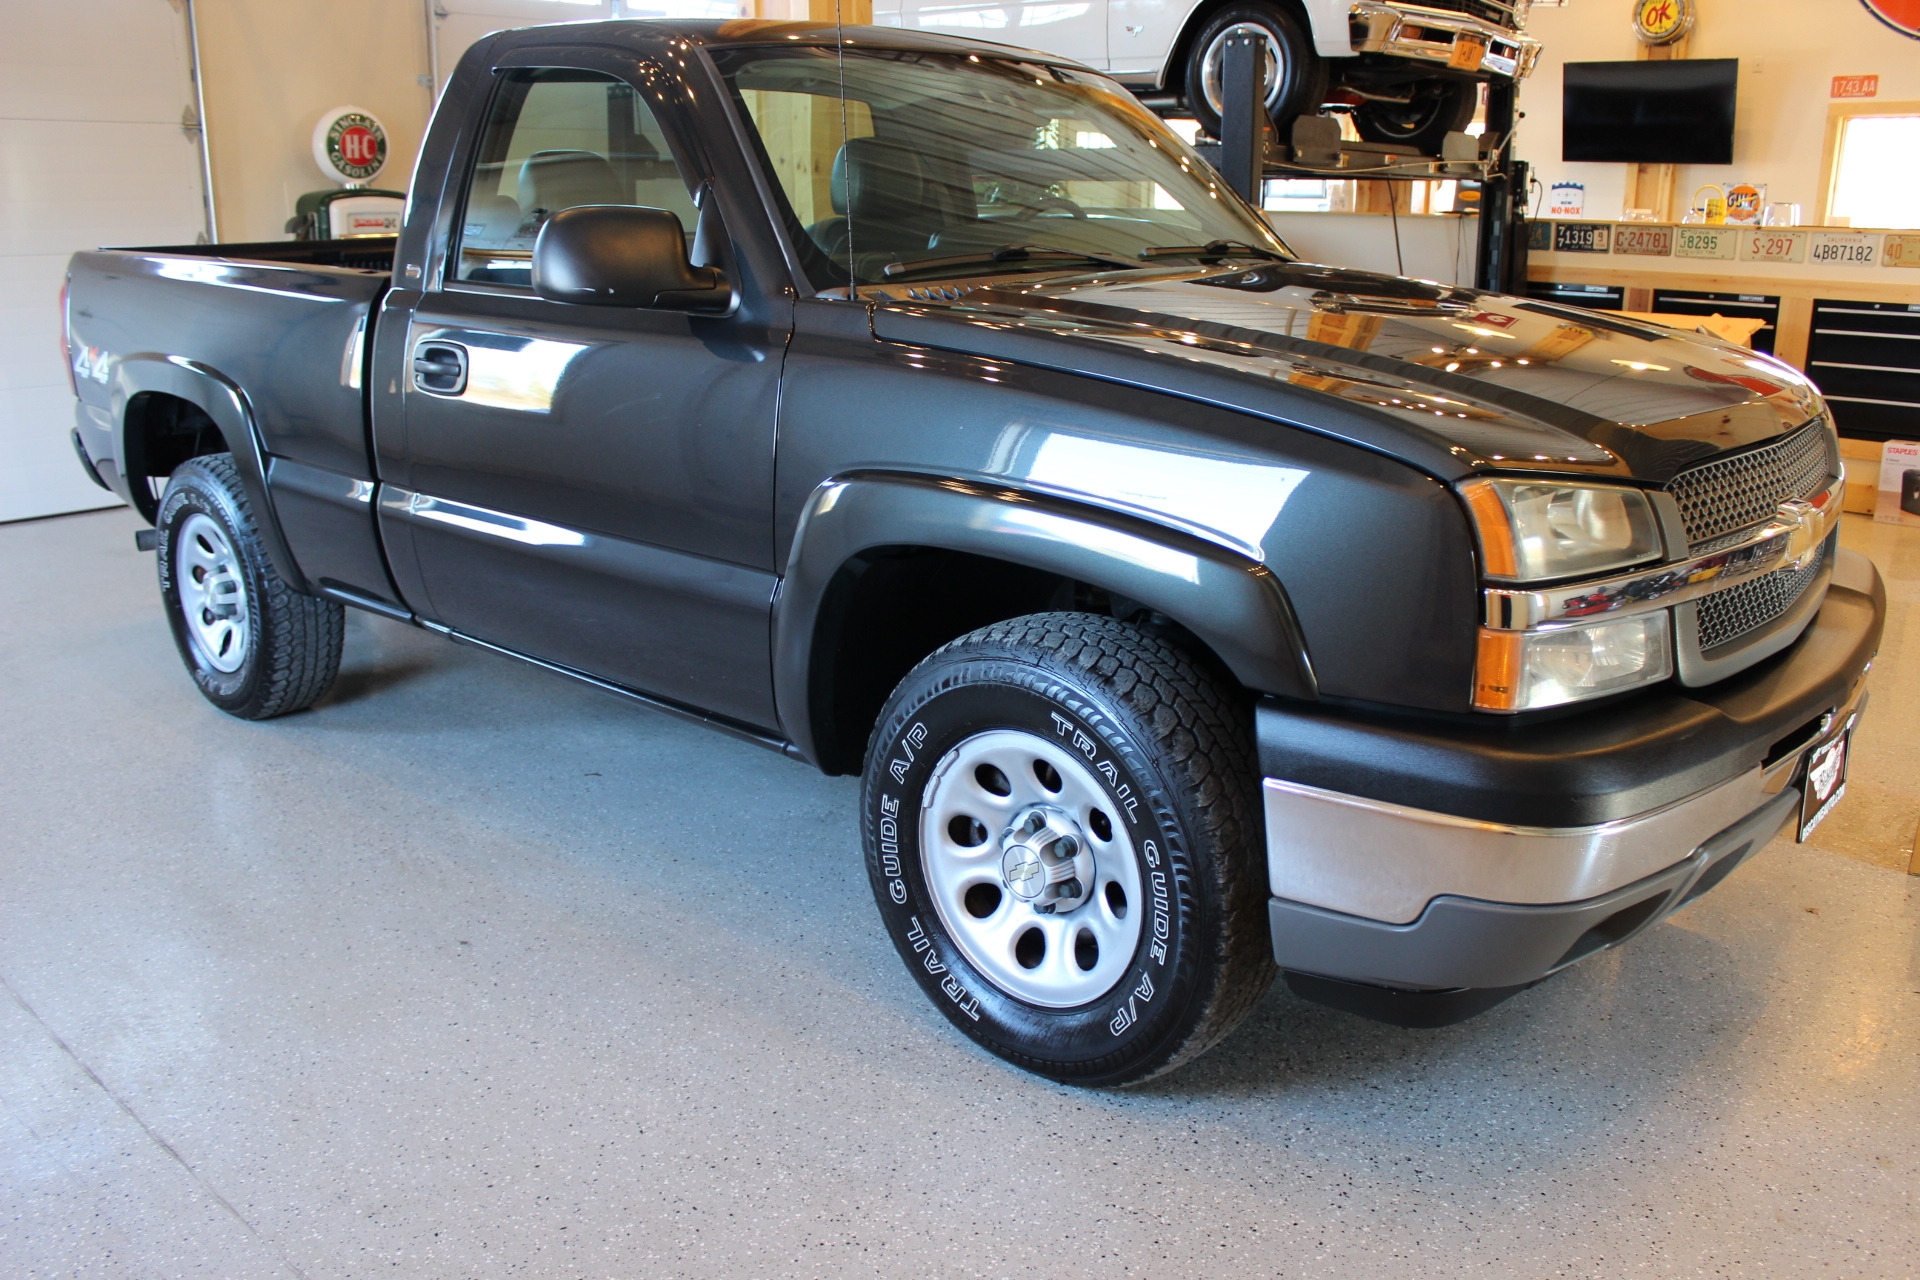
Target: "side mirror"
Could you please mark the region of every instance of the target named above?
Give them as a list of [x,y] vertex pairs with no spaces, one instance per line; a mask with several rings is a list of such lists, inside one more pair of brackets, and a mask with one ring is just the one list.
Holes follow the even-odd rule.
[[550,216],[538,234],[532,257],[532,284],[539,296],[555,302],[720,313],[732,309],[732,288],[720,268],[691,266],[682,225],[675,214],[661,209],[621,205],[583,205],[562,210]]

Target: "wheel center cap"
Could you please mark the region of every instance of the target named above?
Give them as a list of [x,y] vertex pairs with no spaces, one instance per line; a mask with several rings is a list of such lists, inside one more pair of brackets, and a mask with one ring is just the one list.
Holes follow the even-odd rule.
[[1017,900],[1031,904],[1041,914],[1057,914],[1073,910],[1086,902],[1094,882],[1094,862],[1089,844],[1073,817],[1060,808],[1035,804],[1020,812],[1002,835],[1002,877],[1008,892]]

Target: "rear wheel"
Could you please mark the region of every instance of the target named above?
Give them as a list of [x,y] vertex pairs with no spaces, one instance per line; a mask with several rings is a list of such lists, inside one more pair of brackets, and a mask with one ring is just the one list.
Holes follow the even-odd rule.
[[863,790],[863,836],[876,901],[896,946],[924,991],[959,1029],[1010,1063],[1062,1081],[1094,1085],[1134,1084],[1186,1062],[1225,1036],[1256,1003],[1273,978],[1258,841],[1257,777],[1248,709],[1225,682],[1164,640],[1112,619],[1083,614],[1041,614],[997,624],[956,640],[921,663],[894,691],[869,750]]
[[231,455],[219,454],[193,458],[174,471],[161,500],[157,523],[160,585],[167,614],[180,654],[202,695],[222,710],[243,719],[265,719],[303,709],[324,696],[333,683],[340,662],[344,624],[341,604],[295,591],[279,577],[266,553]]
[[1370,141],[1412,146],[1423,155],[1439,155],[1447,133],[1461,130],[1471,123],[1478,105],[1479,83],[1471,80],[1436,79],[1417,82],[1407,103],[1369,99],[1355,110],[1355,124],[1362,137]]
[[1259,36],[1267,46],[1263,62],[1266,109],[1282,142],[1289,139],[1293,120],[1299,115],[1317,112],[1325,100],[1328,81],[1327,67],[1294,17],[1270,4],[1241,2],[1222,9],[1207,21],[1190,46],[1184,71],[1184,87],[1188,105],[1207,133],[1218,137],[1224,101],[1224,55],[1227,40],[1236,35]]

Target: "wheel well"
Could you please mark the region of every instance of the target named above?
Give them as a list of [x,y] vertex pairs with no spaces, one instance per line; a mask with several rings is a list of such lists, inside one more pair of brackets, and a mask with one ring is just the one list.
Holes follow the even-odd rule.
[[1138,624],[1172,641],[1232,681],[1232,675],[1203,641],[1177,622],[1126,597],[1059,574],[978,555],[920,546],[893,546],[864,551],[839,569],[822,599],[810,660],[809,711],[820,768],[833,775],[860,771],[869,738],[889,694],[917,663],[949,641],[993,623],[1037,612],[1072,611],[1115,617]]
[[[1181,95],[1185,93],[1184,69],[1192,44],[1199,31],[1218,11],[1246,0],[1209,0],[1190,13],[1174,43],[1166,65],[1167,88]],[[1269,6],[1283,11],[1296,20],[1311,44],[1313,37],[1311,20],[1300,0],[1262,0]]]
[[125,414],[123,473],[135,504],[150,521],[157,515],[159,491],[174,470],[190,458],[229,451],[228,445],[216,424],[201,407],[177,396],[159,392],[142,392],[130,399]]

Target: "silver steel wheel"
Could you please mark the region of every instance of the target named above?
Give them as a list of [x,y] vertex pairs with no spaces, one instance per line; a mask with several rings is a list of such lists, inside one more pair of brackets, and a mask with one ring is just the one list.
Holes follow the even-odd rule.
[[195,512],[183,523],[175,541],[175,580],[189,640],[197,657],[208,666],[225,674],[239,670],[249,653],[252,617],[242,567],[235,549],[220,524],[204,513]]
[[1099,779],[1080,758],[1040,736],[1019,730],[994,730],[965,739],[939,761],[928,780],[921,811],[920,850],[926,884],[945,930],[972,964],[990,981],[1017,999],[1046,1008],[1071,1008],[1100,998],[1126,974],[1139,943],[1145,904],[1136,850]]
[[1282,51],[1276,38],[1261,24],[1248,22],[1235,24],[1223,29],[1212,38],[1203,54],[1201,66],[1202,91],[1209,107],[1217,117],[1224,112],[1223,74],[1224,70],[1224,46],[1229,38],[1243,35],[1260,37],[1265,43],[1263,70],[1265,90],[1264,101],[1270,114],[1277,102],[1282,78],[1280,74]]

